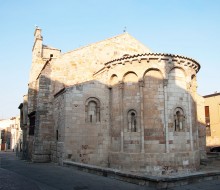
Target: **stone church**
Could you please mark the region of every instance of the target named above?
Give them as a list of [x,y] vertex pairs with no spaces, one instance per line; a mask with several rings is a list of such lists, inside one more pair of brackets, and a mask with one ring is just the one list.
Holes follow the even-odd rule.
[[24,157],[35,162],[44,162],[53,161],[61,165],[66,161],[122,170],[132,172],[142,172],[159,175],[169,172],[194,171],[199,167],[201,147],[197,114],[197,85],[196,76],[201,66],[194,59],[179,55],[160,53],[154,53],[148,48],[127,33],[122,34],[99,42],[64,53],[58,49],[43,44],[41,29],[37,27],[34,33],[34,42],[32,52],[32,63],[28,88],[28,93],[24,98],[24,102],[19,106],[24,137]]

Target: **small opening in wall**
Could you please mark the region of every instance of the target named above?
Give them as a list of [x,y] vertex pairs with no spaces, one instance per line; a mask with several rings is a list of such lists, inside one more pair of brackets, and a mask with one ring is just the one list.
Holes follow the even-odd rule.
[[128,113],[128,130],[132,132],[137,132],[137,123],[136,119],[137,115],[135,111],[136,110],[130,110]]
[[174,115],[174,119],[175,131],[182,131],[184,128],[184,123],[185,117],[182,109],[180,108],[176,108],[175,114]]
[[72,158],[72,154],[68,154],[68,159],[71,159]]
[[176,126],[175,127],[177,130],[179,128],[181,131],[182,127],[181,123],[182,124],[180,121],[180,112],[178,111],[176,112],[177,120],[175,122]]
[[206,129],[206,136],[211,136],[210,123],[210,119],[209,106],[205,106],[205,115]]
[[91,123],[95,123],[100,122],[100,103],[98,99],[94,98],[89,98],[86,102],[85,113],[86,111],[85,115],[86,113],[86,122]]
[[56,130],[56,139],[58,142],[58,130]]
[[29,114],[29,119],[30,123],[29,130],[29,135],[33,136],[34,135],[35,127],[35,112],[31,112],[33,113]]
[[131,114],[132,120],[131,118],[132,126],[132,131],[135,132],[136,132],[136,116],[134,112],[132,112]]
[[50,54],[50,58],[54,57],[53,56],[53,54]]

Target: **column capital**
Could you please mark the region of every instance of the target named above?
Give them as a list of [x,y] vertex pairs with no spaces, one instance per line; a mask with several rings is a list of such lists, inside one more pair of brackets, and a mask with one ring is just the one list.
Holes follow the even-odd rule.
[[139,80],[138,82],[140,87],[144,87],[144,80]]
[[123,89],[124,87],[124,82],[123,81],[119,81],[119,89]]

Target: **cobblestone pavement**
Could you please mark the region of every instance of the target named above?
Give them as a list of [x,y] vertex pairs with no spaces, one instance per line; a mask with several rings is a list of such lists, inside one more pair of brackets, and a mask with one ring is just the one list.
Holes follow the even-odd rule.
[[[56,165],[52,163],[33,163],[22,160],[17,159],[14,153],[10,152],[0,152],[0,190],[56,190],[60,189],[71,190],[110,190],[124,190],[122,189],[131,190],[140,190],[145,189],[147,190],[156,189],[151,187],[141,186],[136,185],[117,180],[83,172],[71,168],[61,167]],[[170,190],[220,190],[220,180],[213,180],[211,181],[206,181],[194,184],[183,186],[178,187],[170,188]]]

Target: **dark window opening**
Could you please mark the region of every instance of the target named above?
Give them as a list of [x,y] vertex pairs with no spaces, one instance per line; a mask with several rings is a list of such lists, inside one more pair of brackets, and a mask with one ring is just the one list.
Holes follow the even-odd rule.
[[137,132],[137,122],[136,118],[137,116],[135,110],[130,110],[128,113],[128,130],[132,132]]
[[211,130],[210,121],[210,117],[209,106],[205,106],[205,115],[206,129],[206,134],[207,136],[211,136]]
[[135,132],[136,132],[136,116],[134,112],[132,112],[131,115],[131,119],[132,131]]
[[35,125],[35,112],[34,112],[30,114],[29,115],[29,119],[30,123],[29,128],[29,135],[32,136],[34,135]]
[[56,139],[58,142],[58,137],[59,133],[58,135],[58,130],[56,130]]
[[86,112],[86,117],[85,121],[88,123],[92,123],[94,124],[98,122],[100,122],[100,103],[98,99],[94,98],[89,98],[86,104],[85,110]]

